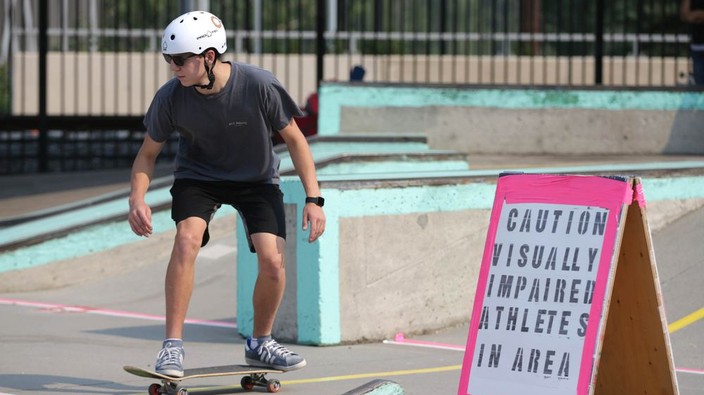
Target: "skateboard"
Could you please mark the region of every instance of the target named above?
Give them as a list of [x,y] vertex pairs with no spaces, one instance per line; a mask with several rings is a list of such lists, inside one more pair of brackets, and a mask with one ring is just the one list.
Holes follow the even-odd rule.
[[256,386],[265,387],[269,392],[274,393],[278,392],[281,387],[280,381],[276,379],[266,379],[267,373],[284,373],[283,371],[274,369],[245,365],[233,365],[186,369],[183,377],[172,377],[164,375],[148,370],[128,365],[122,368],[129,373],[142,377],[157,379],[161,379],[161,384],[156,383],[152,384],[148,387],[148,395],[168,394],[187,395],[189,391],[180,385],[182,381],[190,379],[237,375],[243,376],[240,382],[242,388],[246,391],[251,391]]

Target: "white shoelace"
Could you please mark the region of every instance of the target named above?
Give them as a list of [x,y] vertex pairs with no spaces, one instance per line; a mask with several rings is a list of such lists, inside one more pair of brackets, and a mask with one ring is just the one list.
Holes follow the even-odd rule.
[[293,355],[294,353],[290,351],[283,346],[279,344],[274,340],[270,340],[270,341],[263,343],[259,348],[258,352],[262,360],[270,364],[275,362],[276,358],[282,358],[285,362],[287,355]]
[[158,353],[157,358],[160,365],[177,364],[182,363],[182,354],[179,349],[180,348],[174,347],[165,347]]

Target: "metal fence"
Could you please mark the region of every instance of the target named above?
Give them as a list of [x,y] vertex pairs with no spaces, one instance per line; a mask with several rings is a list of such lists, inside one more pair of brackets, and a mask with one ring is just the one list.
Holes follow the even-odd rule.
[[[301,105],[322,81],[347,81],[355,65],[364,68],[364,81],[384,83],[447,84],[498,86],[531,86],[681,89],[689,84],[689,29],[680,20],[677,0],[198,0],[2,0],[0,38],[0,174],[129,166],[144,135],[141,120],[155,90],[170,77],[168,66],[159,55],[162,28],[187,9],[207,9],[221,17],[227,29],[229,49],[225,59],[258,65],[274,72]],[[171,161],[175,149],[172,143],[160,158]]]

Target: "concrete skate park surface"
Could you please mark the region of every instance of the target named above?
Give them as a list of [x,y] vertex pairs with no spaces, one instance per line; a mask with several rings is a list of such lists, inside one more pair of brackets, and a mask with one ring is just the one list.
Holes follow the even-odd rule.
[[[122,394],[143,393],[151,381],[122,372],[122,365],[152,366],[163,335],[163,276],[170,251],[172,231],[165,231],[150,238],[52,264],[0,274],[0,341],[2,352],[0,359],[0,394]],[[293,345],[289,347],[307,357],[308,367],[278,376],[282,383],[282,394],[342,394],[375,379],[393,380],[408,394],[455,394],[457,389],[468,328],[465,323],[424,334],[418,334],[410,327],[384,341],[323,347]],[[704,384],[704,289],[701,285],[704,280],[704,209],[699,203],[684,203],[672,209],[675,219],[663,219],[653,230],[654,244],[681,395],[701,394]],[[234,216],[224,216],[213,221],[211,242],[199,255],[196,286],[186,327],[186,366],[195,367],[243,362],[243,342],[236,329],[237,280],[235,272],[236,244]],[[129,170],[77,174],[13,176],[0,177],[0,218],[12,218],[116,192],[128,187]],[[524,169],[569,166],[613,167],[623,163],[638,163],[646,167],[651,163],[700,161],[701,157],[648,156],[612,157],[586,156],[488,156],[470,155],[471,169]],[[233,392],[238,392],[239,377],[192,381],[191,386],[234,386]],[[470,313],[471,304],[453,307]],[[125,221],[122,231],[129,232]]]

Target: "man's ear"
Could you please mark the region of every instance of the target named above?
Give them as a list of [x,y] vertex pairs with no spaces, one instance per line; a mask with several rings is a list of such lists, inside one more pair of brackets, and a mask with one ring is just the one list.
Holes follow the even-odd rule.
[[214,62],[216,58],[217,54],[216,56],[215,50],[211,49],[207,49],[205,53],[205,59],[208,65],[211,66]]

